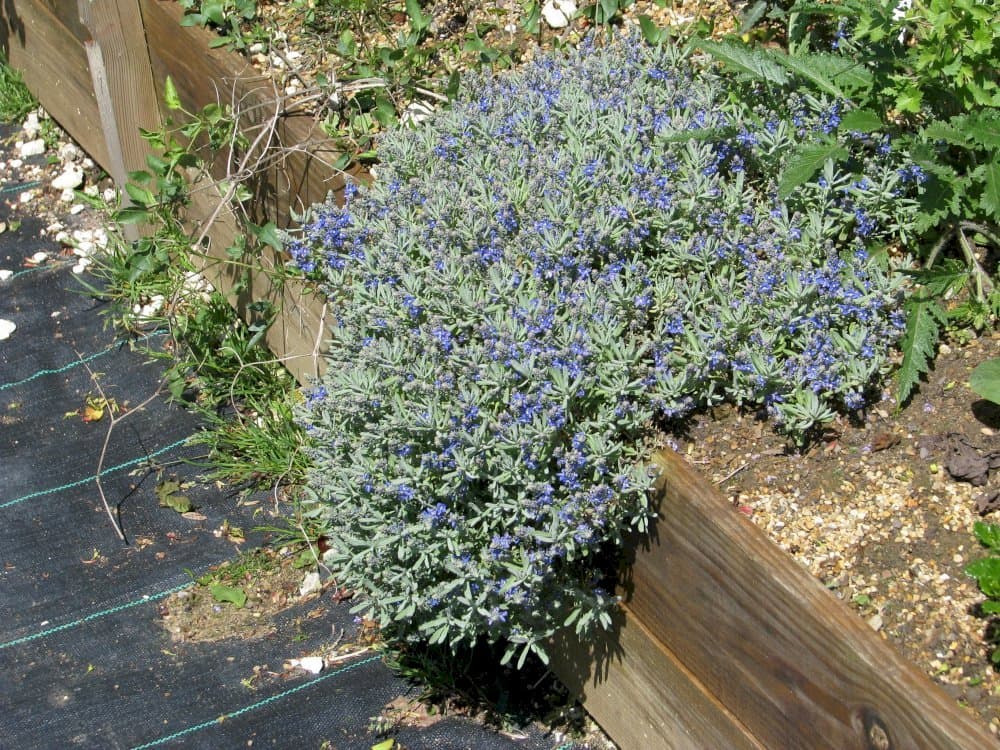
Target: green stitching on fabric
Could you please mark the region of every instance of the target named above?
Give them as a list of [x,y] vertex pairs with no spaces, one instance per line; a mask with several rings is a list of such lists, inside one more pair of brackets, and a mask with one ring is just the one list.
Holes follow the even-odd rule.
[[[62,373],[79,366],[92,361],[97,358],[104,356],[118,348],[122,344],[114,344],[100,351],[69,363],[59,368],[45,369],[39,371],[21,380],[3,384],[0,384],[0,391],[25,384],[43,376]],[[155,331],[136,340],[141,342],[158,335],[163,335],[167,331]]]
[[[185,444],[188,438],[184,438],[153,452],[105,469],[99,474],[102,477],[144,462]],[[93,475],[89,477],[52,488],[38,491],[29,494],[0,504],[0,510],[9,507],[24,501],[84,485],[94,480]]]
[[4,186],[5,187],[0,188],[0,194],[4,194],[16,192],[22,192],[38,186],[42,184],[40,181],[34,180],[16,184]]
[[93,620],[143,604],[161,599],[181,590],[191,587],[194,582],[190,581],[183,584],[155,594],[146,595],[139,599],[123,604],[95,612],[73,621],[46,629],[30,635],[22,637],[0,644],[0,650],[42,638],[46,636],[72,628]]
[[325,674],[294,687],[229,713],[224,714],[217,718],[194,725],[171,734],[134,747],[131,750],[146,750],[172,741],[207,728],[218,725],[221,721],[230,720],[265,706],[308,688],[320,682],[356,669],[364,665],[380,659],[380,656],[373,656],[361,661],[353,663],[338,670]]

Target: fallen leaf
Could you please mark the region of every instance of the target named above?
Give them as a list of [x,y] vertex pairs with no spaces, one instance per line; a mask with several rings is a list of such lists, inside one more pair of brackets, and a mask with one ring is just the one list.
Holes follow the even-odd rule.
[[212,584],[210,587],[210,592],[216,601],[226,603],[232,603],[238,610],[245,606],[247,600],[247,596],[244,590],[240,588],[226,586],[222,584]]
[[189,498],[179,492],[181,488],[181,483],[173,479],[160,481],[155,490],[158,500],[158,504],[162,507],[169,507],[179,513],[183,514],[192,511],[194,507]]
[[875,435],[871,444],[871,451],[876,452],[888,449],[898,444],[901,439],[898,434],[891,432],[882,432]]
[[200,513],[192,511],[181,512],[182,517],[188,520],[197,521],[201,521],[208,520],[206,516]]
[[395,747],[395,740],[391,738],[389,739],[371,746],[371,750],[393,750]]

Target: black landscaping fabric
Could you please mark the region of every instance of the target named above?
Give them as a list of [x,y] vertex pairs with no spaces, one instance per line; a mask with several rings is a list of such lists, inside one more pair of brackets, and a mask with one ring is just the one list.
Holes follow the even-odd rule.
[[[28,220],[0,235],[0,268],[17,272],[0,285],[0,317],[18,325],[0,350],[0,748],[134,748],[157,747],[230,748],[261,747],[366,750],[386,738],[370,725],[387,704],[416,690],[395,675],[369,650],[313,675],[300,671],[282,673],[283,662],[317,651],[343,632],[349,641],[356,629],[348,604],[322,598],[323,617],[304,617],[318,602],[308,600],[282,613],[274,637],[206,643],[173,642],[156,618],[170,592],[191,584],[191,577],[236,554],[234,543],[212,533],[225,521],[248,529],[254,525],[251,508],[239,503],[235,494],[202,482],[188,493],[205,520],[189,520],[156,503],[157,469],[194,481],[198,470],[181,460],[197,453],[182,442],[198,428],[193,415],[158,398],[115,428],[103,463],[105,495],[117,508],[130,544],[120,543],[101,504],[94,480],[108,421],[89,423],[65,415],[81,408],[87,396],[99,394],[91,376],[97,377],[107,397],[135,407],[157,389],[161,367],[116,341],[100,314],[100,303],[83,292],[67,261],[56,258],[32,270],[23,261],[39,250],[54,250],[39,234],[40,222]],[[400,727],[391,735],[402,748],[483,749],[572,747],[530,726],[518,741],[459,716],[425,727]],[[257,665],[280,675],[248,682]],[[7,184],[1,197],[17,199],[18,185]],[[10,208],[1,206],[0,220],[10,221]]]

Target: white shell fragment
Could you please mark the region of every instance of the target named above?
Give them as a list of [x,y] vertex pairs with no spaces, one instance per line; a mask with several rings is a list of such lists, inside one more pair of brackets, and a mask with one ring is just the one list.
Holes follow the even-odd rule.
[[43,251],[39,251],[35,253],[28,259],[32,264],[39,265],[47,261],[49,257],[48,253]]
[[571,19],[577,12],[577,7],[574,0],[548,0],[543,6],[541,12],[544,19],[549,26],[555,29],[566,27]]
[[23,159],[32,156],[44,154],[46,149],[44,139],[37,139],[20,143],[18,147],[19,156]]
[[5,281],[9,279],[13,276],[14,271],[7,269],[0,269],[0,281]]
[[4,340],[10,337],[10,336],[16,329],[16,324],[9,320],[4,319],[0,319],[0,340]]
[[84,178],[84,174],[82,170],[74,166],[68,166],[65,171],[52,180],[51,184],[54,189],[61,192],[65,190],[72,190],[82,185]]
[[322,586],[320,576],[317,571],[311,571],[305,575],[299,591],[300,596],[304,597],[321,590]]

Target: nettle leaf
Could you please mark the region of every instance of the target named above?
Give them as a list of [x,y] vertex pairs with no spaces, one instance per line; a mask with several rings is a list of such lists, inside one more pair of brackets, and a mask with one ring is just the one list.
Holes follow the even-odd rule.
[[771,59],[799,76],[811,82],[819,89],[839,98],[843,98],[853,92],[870,88],[872,81],[871,73],[857,62],[839,55],[821,54],[787,55],[775,52],[771,54]]
[[914,297],[908,300],[905,306],[907,317],[905,331],[899,346],[904,356],[897,375],[897,402],[900,406],[908,400],[918,385],[920,376],[928,371],[935,355],[941,329],[947,319],[947,314],[935,297]]
[[973,174],[982,183],[982,192],[980,196],[980,207],[986,215],[995,220],[1000,220],[1000,156],[995,156],[993,160],[980,166]]
[[832,142],[827,144],[805,144],[797,149],[789,159],[781,176],[779,184],[779,197],[783,200],[787,199],[796,189],[813,178],[828,160],[838,160],[845,159],[850,155],[842,145]]
[[955,128],[964,132],[971,141],[980,146],[987,148],[1000,148],[1000,113],[996,110],[983,110],[983,111],[955,117],[950,120],[950,124]]
[[928,125],[921,133],[924,137],[933,141],[943,141],[948,144],[967,148],[972,145],[969,133],[955,126],[953,122],[935,121]]
[[[977,394],[995,403],[1000,404],[1000,358],[995,358],[979,364],[971,373],[968,386]],[[998,531],[998,542],[1000,542],[1000,531]]]
[[702,49],[727,66],[756,78],[780,86],[786,85],[789,79],[784,67],[775,61],[771,55],[758,48],[752,48],[745,45],[727,41],[717,42],[706,40],[700,40],[697,45]]

